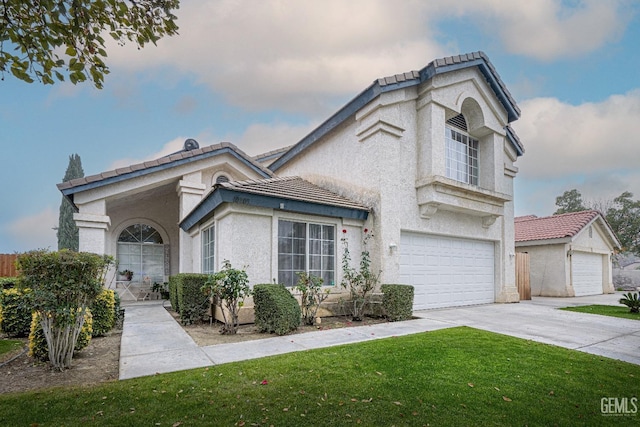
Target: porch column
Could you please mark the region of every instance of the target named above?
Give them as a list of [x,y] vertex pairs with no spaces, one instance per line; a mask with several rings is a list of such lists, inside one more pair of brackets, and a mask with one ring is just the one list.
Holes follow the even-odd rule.
[[[179,199],[179,221],[185,218],[197,205],[201,200],[206,189],[206,185],[202,183],[201,173],[194,173],[183,177],[178,183],[176,189]],[[179,272],[193,272],[193,259],[194,253],[192,239],[188,233],[180,229],[179,232]]]
[[79,212],[74,214],[73,218],[79,230],[79,251],[84,252],[89,252],[102,255],[106,253],[106,235],[110,225],[110,218],[106,213],[106,203],[103,199],[85,204],[79,206]]

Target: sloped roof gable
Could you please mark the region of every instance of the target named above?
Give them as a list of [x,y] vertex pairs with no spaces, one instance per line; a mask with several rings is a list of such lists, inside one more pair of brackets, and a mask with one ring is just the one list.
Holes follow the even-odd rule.
[[[419,71],[412,71],[375,80],[371,85],[295,145],[268,167],[275,172],[290,160],[316,141],[335,128],[349,117],[381,94],[408,87],[419,85],[430,79],[436,75],[477,66],[507,113],[509,123],[516,120],[520,117],[520,110],[511,94],[484,52],[476,52],[452,56],[435,60]],[[507,125],[506,130],[507,139],[514,148],[519,156],[524,153],[524,147],[511,127]]]
[[150,161],[144,162],[113,170],[72,180],[58,184],[57,187],[65,196],[70,197],[75,193],[111,184],[133,178],[154,173],[166,169],[179,166],[188,163],[227,153],[234,156],[264,177],[272,177],[273,173],[231,143],[225,142],[190,150],[185,150]]
[[586,227],[596,221],[600,220],[609,234],[614,246],[619,247],[619,243],[607,222],[598,211],[592,210],[577,212],[549,216],[547,217],[537,217],[533,215],[518,217],[514,218],[515,226],[515,243],[521,242],[540,241],[558,239],[573,238]]

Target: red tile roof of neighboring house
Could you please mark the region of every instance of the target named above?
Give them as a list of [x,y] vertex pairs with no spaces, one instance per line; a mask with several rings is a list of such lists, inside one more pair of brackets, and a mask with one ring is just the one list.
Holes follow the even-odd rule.
[[580,212],[570,213],[538,218],[534,215],[519,217],[515,217],[515,241],[518,242],[553,239],[558,239],[575,236],[586,226],[599,216],[602,217],[598,211],[590,210]]

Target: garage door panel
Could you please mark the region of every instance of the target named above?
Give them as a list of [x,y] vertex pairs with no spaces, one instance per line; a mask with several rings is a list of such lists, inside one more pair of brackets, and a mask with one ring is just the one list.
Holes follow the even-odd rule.
[[414,309],[421,309],[487,303],[494,302],[494,243],[404,232],[401,237],[400,254],[400,282],[413,285],[415,289]]
[[598,295],[603,293],[603,286],[602,255],[598,254],[579,252],[574,252],[571,258],[572,268],[572,275],[574,291],[576,296]]

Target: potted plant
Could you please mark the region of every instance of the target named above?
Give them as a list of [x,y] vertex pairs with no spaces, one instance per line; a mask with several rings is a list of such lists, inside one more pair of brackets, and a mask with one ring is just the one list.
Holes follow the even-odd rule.
[[126,269],[122,271],[119,271],[119,274],[123,277],[128,281],[131,281],[134,273],[130,270]]

